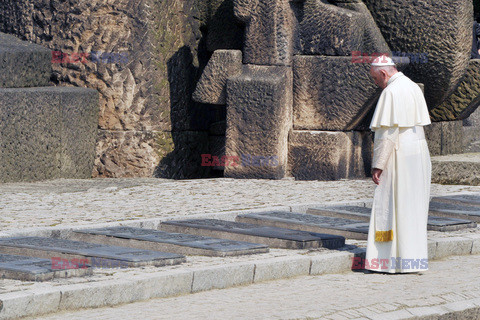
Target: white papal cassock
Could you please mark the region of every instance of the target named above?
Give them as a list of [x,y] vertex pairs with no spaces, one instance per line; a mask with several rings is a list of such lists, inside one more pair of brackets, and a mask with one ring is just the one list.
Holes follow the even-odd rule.
[[379,99],[370,127],[375,132],[373,168],[383,169],[380,179],[380,183],[376,186],[375,191],[369,230],[365,265],[365,269],[392,273],[401,272],[415,272],[428,270],[427,229],[428,210],[430,197],[431,165],[428,147],[425,139],[423,126],[431,124],[426,103],[422,92],[418,85],[412,81],[402,73],[398,72],[390,78]]

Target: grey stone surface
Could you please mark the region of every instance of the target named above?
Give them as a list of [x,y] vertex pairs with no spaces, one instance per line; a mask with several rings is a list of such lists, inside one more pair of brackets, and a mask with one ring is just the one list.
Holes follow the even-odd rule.
[[480,197],[479,195],[471,194],[460,194],[458,195],[445,196],[435,197],[431,200],[437,202],[443,202],[462,205],[473,206],[480,207]]
[[205,25],[207,29],[206,33],[206,42],[207,50],[211,52],[220,49],[242,49],[243,43],[244,27],[234,15],[234,0],[211,0],[199,2],[198,5],[203,4],[207,6],[205,14]]
[[463,120],[469,117],[477,108],[480,103],[480,59],[471,59],[469,62],[468,68],[464,77],[456,90],[442,103],[438,106],[429,111],[435,121]]
[[194,270],[193,275],[192,287],[191,292],[194,293],[196,292],[214,289],[221,289],[240,285],[244,285],[252,283],[254,278],[254,265],[250,264],[233,264],[235,265],[223,266],[218,266],[207,268],[203,268],[199,270]]
[[97,267],[107,266],[111,264],[122,267],[131,266],[153,265],[159,266],[179,264],[185,261],[185,257],[181,255],[156,251],[135,249],[116,246],[111,246],[64,239],[35,237],[14,237],[10,238],[0,238],[0,252],[11,254],[22,254],[42,258],[47,258],[60,257],[66,259],[84,257],[90,259],[89,264],[94,265]]
[[462,121],[444,121],[440,122],[434,122],[430,125],[424,127],[426,137],[430,153],[432,156],[440,155],[444,155],[462,153],[463,151],[463,134],[464,134]]
[[270,65],[291,65],[291,61],[293,52],[294,22],[294,15],[290,5],[290,0],[256,0],[252,1],[246,0],[234,0],[234,13],[237,18],[245,24],[245,32],[243,52],[243,64]]
[[367,127],[362,122],[369,112],[374,110],[378,97],[381,91],[370,78],[369,73],[370,65],[363,63],[352,63],[352,57],[306,56],[295,56],[293,67],[293,97],[294,130],[350,130]]
[[333,235],[337,235],[353,239],[366,240],[367,238],[369,224],[361,221],[350,219],[339,218],[289,212],[274,211],[270,212],[264,212],[244,214],[237,216],[236,220],[240,222],[249,223],[272,227],[287,228],[311,232],[322,233],[327,233]]
[[27,181],[61,178],[87,178],[91,177],[95,152],[96,133],[98,112],[98,94],[95,90],[69,87],[45,87],[38,88],[0,89],[0,155],[0,163],[3,168],[0,172],[0,182]]
[[452,237],[448,238],[436,239],[437,244],[436,248],[435,257],[436,259],[440,259],[454,254],[457,255],[466,255],[471,253],[473,243],[472,239],[465,238],[459,237]]
[[0,277],[3,279],[15,279],[25,281],[47,281],[56,278],[63,278],[77,276],[92,275],[92,270],[85,265],[85,268],[73,269],[53,269],[53,265],[52,260],[28,257],[16,255],[0,254]]
[[432,182],[436,183],[445,184],[472,185],[480,185],[480,153],[470,153],[462,154],[432,157]]
[[359,177],[363,178],[370,175],[372,154],[373,152],[373,138],[371,133],[355,131],[350,132],[308,131],[294,130],[290,133],[289,142],[289,170],[294,177],[299,180],[334,180]]
[[283,259],[277,259],[274,261],[269,260],[263,261],[259,261],[255,263],[255,270],[253,282],[257,282],[273,280],[293,277],[303,275],[308,275],[310,272],[311,259],[308,257],[300,257],[292,258],[288,257]]
[[93,242],[101,244],[116,245],[148,250],[157,250],[182,254],[217,256],[232,256],[236,255],[260,253],[268,252],[268,247],[264,245],[245,242],[206,237],[179,233],[170,233],[157,230],[128,227],[112,227],[110,228],[76,230],[72,236],[75,240]]
[[437,216],[444,217],[448,217],[471,220],[476,222],[480,222],[480,208],[476,207],[468,206],[464,206],[457,204],[446,203],[440,202],[431,201],[430,204],[429,211]]
[[[328,207],[312,207],[308,209],[306,213],[316,215],[358,220],[360,221],[369,222],[372,209],[367,207],[353,206],[334,206]],[[428,219],[427,226],[427,230],[432,230],[444,232],[450,231],[454,231],[466,228],[476,228],[478,224],[469,220],[445,217],[438,217],[429,215]]]
[[288,133],[292,126],[291,93],[291,69],[287,67],[274,67],[246,65],[241,75],[230,78],[227,83],[227,121],[226,144],[226,156],[233,156],[248,155],[276,160],[272,163],[244,166],[229,166],[225,168],[225,177],[234,178],[250,178],[281,179],[286,175],[287,167],[288,143]]
[[11,35],[0,33],[0,88],[40,87],[49,85],[50,78],[52,71],[51,63],[52,59],[52,54],[50,50],[44,47],[21,40]]
[[468,66],[472,41],[473,6],[471,0],[450,0],[426,1],[421,4],[407,0],[403,0],[392,2],[388,0],[365,0],[364,2],[370,10],[387,43],[392,51],[397,51],[415,53],[428,53],[428,63],[412,63],[404,72],[416,82],[425,83],[425,94],[430,110],[438,105],[454,91],[461,80]]
[[242,70],[242,52],[238,50],[216,50],[213,54],[204,70],[200,79],[198,82],[192,97],[196,102],[222,105],[226,105],[226,90],[227,78],[238,75]]
[[244,223],[211,219],[190,219],[188,220],[166,221],[160,225],[160,229],[172,232],[179,232],[207,236],[213,236],[228,239],[266,244],[271,247],[296,249],[305,248],[316,248],[320,247],[331,248],[338,248],[344,245],[344,238],[339,236],[309,232]]
[[371,53],[391,53],[380,31],[376,25],[370,13],[364,4],[358,1],[333,1],[327,2],[311,0],[294,2],[295,13],[299,24],[299,48],[296,50],[298,53],[320,55],[347,56],[351,55],[352,51],[359,51]]
[[350,271],[352,267],[352,261],[354,254],[347,252],[332,252],[320,257],[312,257],[310,272],[310,275],[315,275],[337,273],[341,273],[346,271]]

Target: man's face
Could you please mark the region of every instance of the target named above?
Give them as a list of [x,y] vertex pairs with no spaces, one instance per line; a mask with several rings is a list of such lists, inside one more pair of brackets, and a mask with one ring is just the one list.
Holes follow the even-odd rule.
[[376,69],[373,67],[371,67],[370,72],[370,74],[376,85],[383,89],[385,89],[387,85],[388,79],[387,74],[384,70],[380,70]]

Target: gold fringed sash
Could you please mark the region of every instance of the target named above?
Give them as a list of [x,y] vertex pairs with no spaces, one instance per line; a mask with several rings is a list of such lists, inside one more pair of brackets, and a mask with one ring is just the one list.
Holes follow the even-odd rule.
[[393,230],[388,230],[390,231],[376,231],[375,234],[375,241],[382,242],[388,242],[393,240]]

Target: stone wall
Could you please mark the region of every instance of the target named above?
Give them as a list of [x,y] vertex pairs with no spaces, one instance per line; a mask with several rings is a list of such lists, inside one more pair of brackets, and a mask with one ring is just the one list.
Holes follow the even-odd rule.
[[[155,175],[178,178],[205,176],[209,173],[199,166],[193,166],[189,161],[200,162],[200,154],[207,151],[208,139],[205,134],[211,122],[222,120],[220,111],[210,106],[193,103],[190,98],[201,67],[208,59],[207,50],[198,49],[206,46],[201,29],[209,14],[205,1],[187,0],[27,0],[23,1],[5,0],[0,3],[0,30],[51,49],[65,53],[70,62],[54,63],[51,81],[54,85],[87,87],[98,90],[100,94],[100,109],[94,176],[111,177],[149,176]],[[92,52],[113,53],[110,60],[93,61]],[[83,63],[72,59],[75,53],[87,53],[91,55]],[[114,59],[122,54],[123,59]]]

